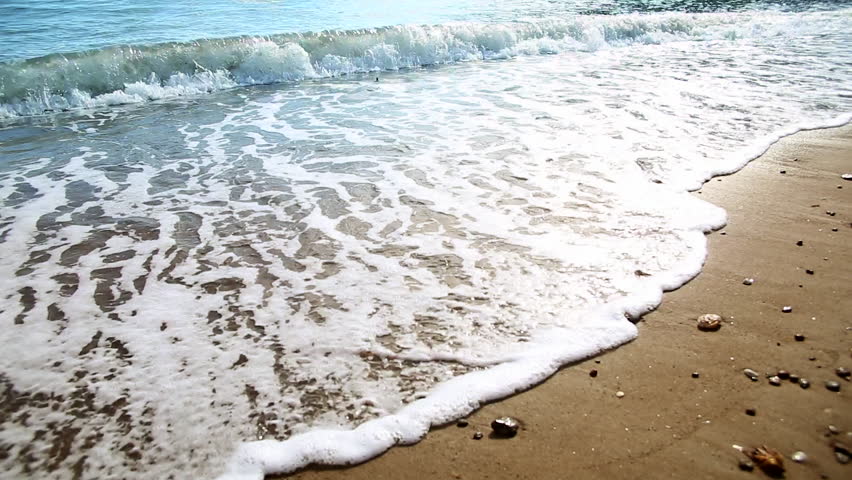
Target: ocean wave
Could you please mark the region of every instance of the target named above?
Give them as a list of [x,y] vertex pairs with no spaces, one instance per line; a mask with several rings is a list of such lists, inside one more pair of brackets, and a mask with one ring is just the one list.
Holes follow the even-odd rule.
[[199,94],[240,86],[297,81],[372,72],[393,71],[460,62],[509,58],[521,55],[553,54],[568,51],[588,51],[637,44],[653,44],[685,40],[732,39],[766,34],[773,29],[784,31],[775,24],[793,20],[793,16],[753,14],[668,14],[601,16],[578,16],[566,19],[531,20],[500,24],[476,23],[456,23],[432,26],[403,25],[383,28],[257,37],[242,37],[140,46],[117,46],[73,54],[55,54],[27,60],[0,63],[0,118],[35,115],[56,111],[134,103]]

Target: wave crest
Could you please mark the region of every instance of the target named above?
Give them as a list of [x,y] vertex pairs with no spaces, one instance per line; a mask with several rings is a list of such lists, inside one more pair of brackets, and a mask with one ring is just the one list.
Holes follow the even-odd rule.
[[243,85],[266,84],[380,71],[391,71],[458,62],[507,58],[519,55],[555,54],[564,51],[586,51],[625,45],[712,38],[737,38],[749,33],[750,16],[743,14],[654,14],[541,20],[500,24],[460,23],[432,26],[405,25],[373,29],[282,35],[266,37],[243,37],[141,46],[119,46],[66,55],[56,54],[28,60],[0,63],[0,118],[42,114],[51,111],[131,103],[204,93]]

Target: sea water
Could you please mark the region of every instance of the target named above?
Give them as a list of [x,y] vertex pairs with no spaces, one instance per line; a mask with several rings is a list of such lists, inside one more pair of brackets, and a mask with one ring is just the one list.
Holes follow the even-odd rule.
[[290,471],[312,463],[343,464],[363,461],[397,444],[415,443],[434,425],[451,421],[490,401],[530,387],[566,364],[633,340],[636,320],[660,303],[662,291],[676,288],[698,273],[706,254],[704,233],[725,224],[725,212],[688,194],[714,175],[735,172],[780,137],[801,129],[844,124],[852,119],[852,6],[847,2],[569,2],[283,2],[90,2],[4,2],[0,7],[0,244],[1,334],[0,478],[262,478],[265,473]]

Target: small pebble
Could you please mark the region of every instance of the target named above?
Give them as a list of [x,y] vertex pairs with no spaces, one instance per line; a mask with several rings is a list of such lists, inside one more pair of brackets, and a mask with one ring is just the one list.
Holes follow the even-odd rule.
[[496,419],[491,422],[491,427],[495,434],[501,437],[508,438],[513,437],[517,434],[520,424],[517,420],[511,417],[502,417]]
[[796,245],[799,246],[803,246],[803,241],[800,240],[796,242]]
[[807,379],[801,378],[798,382],[799,386],[803,389],[807,389],[810,387],[810,383]]
[[754,279],[752,278],[746,278],[743,280],[743,284],[749,286],[754,284]]
[[598,376],[598,370],[594,369],[592,369],[589,373],[590,377],[594,378]]
[[830,216],[835,216],[836,214],[836,212],[832,211],[826,211],[826,214]]
[[844,367],[837,367],[835,371],[836,375],[844,379],[849,380],[852,375],[851,371]]
[[852,173],[841,174],[841,178],[848,181],[852,181]]
[[832,445],[837,461],[842,464],[846,464],[849,463],[852,453],[847,445],[833,440]]
[[746,415],[751,416],[755,416],[756,414],[756,409],[752,408],[747,408],[745,411]]
[[722,316],[715,314],[705,314],[698,317],[697,322],[697,326],[699,330],[706,331],[716,331],[720,329],[722,325]]
[[472,437],[475,440],[479,440],[483,438],[483,433],[481,432],[475,432]]
[[791,313],[792,311],[792,307],[790,306],[785,306],[782,308],[782,312],[785,313]]
[[827,428],[830,433],[834,435],[836,435],[841,431],[834,425],[828,425],[828,427]]
[[786,174],[786,170],[780,170],[781,175],[782,174]]
[[470,423],[466,420],[462,419],[463,420],[458,420],[456,425],[458,426],[456,427],[462,428],[467,427],[469,424]]
[[781,379],[777,376],[770,376],[768,380],[771,385],[776,386],[780,386],[781,384]]
[[790,382],[793,383],[798,383],[798,382],[800,378],[798,375],[794,374],[790,374],[789,379]]
[[794,335],[794,339],[799,342],[801,342],[805,340],[805,336],[802,334],[799,333]]
[[791,455],[791,459],[795,462],[798,463],[802,463],[806,462],[808,457],[807,456],[804,452],[800,451],[796,451]]
[[814,270],[808,269],[806,269],[806,274],[810,275],[814,275]]
[[753,463],[749,460],[741,459],[739,462],[738,467],[739,465],[740,470],[749,472],[753,471],[755,467]]
[[625,395],[626,394],[622,391],[619,391],[615,394],[617,398],[623,398]]
[[777,373],[777,377],[781,379],[781,380],[785,380],[789,379],[790,375],[790,373],[788,371],[784,370],[779,370]]
[[826,381],[825,383],[825,387],[830,391],[835,392],[839,392],[841,387],[840,386],[839,382],[833,381]]
[[699,372],[694,372],[691,374],[692,378],[699,378],[700,376]]
[[747,368],[743,370],[743,373],[750,379],[755,382],[759,380],[759,374],[755,371],[751,369]]

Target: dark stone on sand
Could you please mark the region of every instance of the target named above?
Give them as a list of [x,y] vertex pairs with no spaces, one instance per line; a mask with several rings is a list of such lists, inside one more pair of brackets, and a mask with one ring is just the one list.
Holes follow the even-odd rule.
[[850,462],[850,457],[852,457],[852,453],[847,445],[838,441],[834,441],[832,444],[837,461],[842,464],[846,464]]
[[517,433],[520,426],[519,422],[515,419],[511,417],[500,417],[491,422],[491,427],[497,437],[509,438],[514,437]]
[[699,372],[694,372],[691,374],[692,378],[699,378],[700,376]]
[[460,428],[468,427],[469,423],[467,420],[462,419],[460,420],[458,420],[456,426]]
[[795,334],[794,337],[795,340],[799,342],[801,342],[805,340],[805,336],[802,334]]
[[831,232],[838,232],[838,228],[835,227],[835,228],[830,229],[833,231]]
[[826,211],[826,214],[830,216],[835,216],[836,214],[836,212],[832,211]]
[[749,460],[741,459],[739,462],[738,466],[740,470],[749,472],[753,471],[755,467],[753,463]]
[[756,409],[752,408],[747,408],[745,411],[746,415],[751,416],[755,416],[756,414]]
[[472,437],[475,440],[479,440],[483,438],[483,433],[481,432],[475,432]]
[[786,170],[781,170],[780,172],[781,174],[785,174],[787,173]]
[[830,391],[835,392],[839,392],[841,387],[839,383],[840,382],[832,381],[826,381],[825,383],[825,387]]
[[589,373],[590,377],[594,378],[597,377],[598,373],[598,370],[594,369],[592,369]]
[[768,380],[771,385],[776,386],[780,386],[781,384],[781,379],[777,376],[770,376]]
[[792,311],[792,307],[790,306],[785,306],[782,308],[782,312],[785,313],[791,313]]
[[796,245],[799,246],[803,246],[803,241],[800,240],[796,242]]
[[852,372],[848,369],[844,367],[838,367],[835,371],[836,375],[846,380],[850,380],[850,376],[852,376]]
[[828,425],[827,428],[830,434],[835,435],[836,435],[841,431],[834,425]]
[[814,270],[808,269],[805,270],[806,274],[810,275],[814,275]]
[[810,387],[810,383],[807,379],[801,378],[800,378],[798,382],[799,386],[803,389],[807,389]]
[[848,181],[852,181],[852,173],[841,174],[841,178]]
[[789,379],[790,382],[793,383],[798,383],[798,382],[800,378],[798,375],[794,374],[790,374]]
[[781,379],[781,380],[785,380],[789,379],[790,375],[790,373],[788,371],[784,370],[779,370],[777,373],[777,377]]

